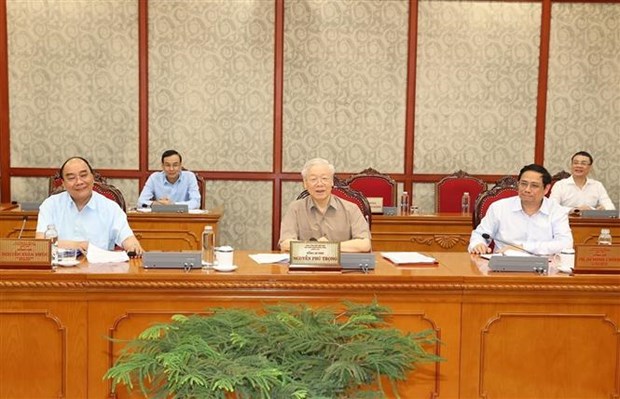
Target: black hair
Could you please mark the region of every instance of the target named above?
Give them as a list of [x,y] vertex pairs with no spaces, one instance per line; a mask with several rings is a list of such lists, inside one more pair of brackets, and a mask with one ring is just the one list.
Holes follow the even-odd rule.
[[533,171],[541,174],[544,186],[550,185],[551,183],[552,178],[550,174],[547,170],[547,169],[540,165],[536,164],[530,164],[525,166],[521,169],[519,173],[518,180],[520,180],[523,174],[528,171]]
[[175,150],[171,149],[169,150],[164,151],[161,157],[161,162],[163,163],[165,158],[175,155],[179,156],[180,162],[182,162],[182,157],[180,153]]
[[82,160],[87,166],[92,175],[94,173],[93,169],[90,164],[85,158],[79,156],[75,156],[67,159],[62,165],[59,170],[60,177],[64,180],[64,168],[69,161],[76,159]]
[[583,156],[588,158],[591,166],[593,163],[593,157],[588,152],[584,151],[580,151],[576,153],[571,157],[571,163],[575,157],[578,156]]

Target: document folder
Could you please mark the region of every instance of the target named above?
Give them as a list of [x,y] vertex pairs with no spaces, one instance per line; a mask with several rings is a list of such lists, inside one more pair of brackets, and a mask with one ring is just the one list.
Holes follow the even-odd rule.
[[497,255],[490,258],[488,265],[490,270],[494,272],[527,272],[546,273],[548,270],[548,257],[532,256],[497,256]]

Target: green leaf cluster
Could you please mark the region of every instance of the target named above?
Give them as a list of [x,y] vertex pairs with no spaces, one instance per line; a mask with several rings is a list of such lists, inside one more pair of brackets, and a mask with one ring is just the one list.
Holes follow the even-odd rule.
[[367,305],[344,302],[344,310],[338,313],[328,308],[314,309],[304,305],[285,304],[265,307],[261,313],[248,309],[218,308],[206,315],[174,315],[170,322],[153,325],[142,332],[137,338],[127,341],[113,367],[103,377],[112,380],[114,391],[120,383],[130,390],[139,388],[147,398],[218,398],[263,399],[292,398],[296,399],[384,397],[381,376],[387,377],[395,393],[396,381],[405,379],[416,363],[441,361],[439,357],[424,350],[437,342],[432,330],[405,334],[387,325],[385,319],[390,310],[374,302]]

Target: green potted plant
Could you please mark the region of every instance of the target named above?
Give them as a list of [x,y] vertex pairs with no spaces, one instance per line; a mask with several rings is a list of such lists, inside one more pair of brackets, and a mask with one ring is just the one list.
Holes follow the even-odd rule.
[[120,383],[132,391],[138,387],[147,398],[235,398],[244,399],[385,397],[380,377],[387,377],[396,393],[396,381],[405,379],[416,363],[441,361],[440,357],[425,350],[425,346],[438,342],[432,330],[406,334],[386,324],[385,317],[389,314],[388,309],[374,302],[368,305],[345,303],[345,310],[337,314],[332,309],[315,309],[302,305],[285,305],[269,306],[259,313],[249,309],[218,308],[208,315],[174,315],[169,323],[160,323],[147,328],[135,339],[127,341],[116,362],[107,372],[104,378],[111,379],[114,391]]

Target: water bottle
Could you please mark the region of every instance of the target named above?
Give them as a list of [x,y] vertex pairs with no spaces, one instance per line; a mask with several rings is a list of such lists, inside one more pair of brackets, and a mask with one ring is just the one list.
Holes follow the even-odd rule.
[[469,214],[470,210],[470,197],[469,192],[464,192],[461,199],[461,206],[462,214]]
[[409,213],[409,196],[407,191],[404,191],[401,196],[400,205],[400,214],[403,215],[408,215]]
[[612,245],[612,237],[609,229],[607,228],[602,228],[600,234],[598,238],[598,245]]
[[52,265],[58,264],[58,248],[57,244],[58,238],[58,233],[55,227],[56,226],[52,224],[47,226],[47,229],[44,234],[44,238],[50,240],[51,244],[51,254],[52,262],[51,260]]
[[215,237],[213,227],[207,224],[204,229],[202,236],[202,249],[201,262],[204,269],[207,269],[213,266],[214,260],[214,255]]

